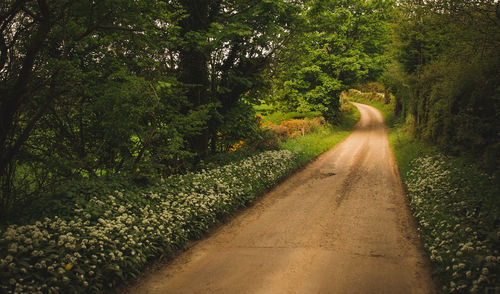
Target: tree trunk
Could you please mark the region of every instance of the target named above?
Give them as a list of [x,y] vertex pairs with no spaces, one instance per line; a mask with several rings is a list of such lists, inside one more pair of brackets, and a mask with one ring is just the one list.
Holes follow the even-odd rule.
[[[199,32],[202,36],[210,27],[209,16],[209,1],[205,0],[187,0],[182,2],[182,5],[189,15],[184,18],[180,24],[182,28],[182,34],[186,43],[180,50],[179,79],[187,88],[186,95],[191,105],[190,109],[186,109],[186,112],[209,103],[208,91],[209,83],[208,66],[209,52],[204,52],[202,43],[207,40],[196,40],[193,33]],[[190,150],[198,155],[199,159],[207,156],[209,147],[209,131],[207,127],[200,134],[188,137],[188,141]]]
[[[1,153],[0,158],[0,178],[4,177],[8,165],[12,162],[13,158],[17,153],[20,147],[29,136],[34,125],[41,115],[33,117],[27,127],[23,130],[23,134],[16,139],[16,142],[8,142],[9,136],[12,136],[12,131],[15,127],[14,121],[17,112],[26,100],[26,94],[31,77],[35,60],[39,52],[43,48],[43,44],[51,28],[51,24],[47,9],[44,1],[40,1],[41,9],[44,15],[27,51],[23,61],[21,70],[15,84],[10,88],[2,99],[0,106],[0,148]],[[46,111],[45,103],[44,102],[39,110]]]

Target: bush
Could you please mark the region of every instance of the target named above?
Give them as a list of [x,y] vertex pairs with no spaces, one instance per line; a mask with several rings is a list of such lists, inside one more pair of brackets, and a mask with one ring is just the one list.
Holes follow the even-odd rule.
[[313,119],[298,119],[282,120],[281,124],[277,125],[271,122],[267,122],[262,126],[275,132],[280,140],[283,140],[289,138],[293,138],[300,135],[304,136],[306,134],[317,130],[326,123],[322,117],[318,117]]
[[355,88],[360,91],[363,92],[368,92],[373,93],[371,92],[379,93],[383,93],[385,90],[385,88],[383,84],[378,82],[366,82],[368,83],[360,84],[356,85]]
[[273,130],[266,128],[259,128],[255,135],[246,140],[244,144],[244,148],[251,151],[275,150],[279,149],[279,137],[277,133]]

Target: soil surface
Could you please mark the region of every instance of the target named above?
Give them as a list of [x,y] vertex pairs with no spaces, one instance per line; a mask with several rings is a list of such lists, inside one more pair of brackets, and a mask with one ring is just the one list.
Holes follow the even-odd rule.
[[409,210],[394,160],[388,144],[387,131],[381,113],[374,108],[366,105],[355,103],[361,114],[361,118],[351,136],[335,148],[324,154],[261,198],[254,206],[244,211],[228,223],[175,259],[162,269],[147,275],[136,284],[128,288],[128,293],[150,294],[155,293],[412,293],[437,293],[435,284],[431,277],[431,268],[427,257],[423,252],[414,221]]

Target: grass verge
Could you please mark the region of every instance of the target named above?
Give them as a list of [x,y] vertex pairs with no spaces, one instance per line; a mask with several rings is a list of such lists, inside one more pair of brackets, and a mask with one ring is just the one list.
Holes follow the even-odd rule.
[[346,138],[352,131],[353,127],[360,118],[360,114],[356,107],[350,105],[348,109],[344,113],[344,117],[341,124],[334,126],[326,126],[316,132],[301,136],[285,141],[280,144],[280,149],[288,150],[298,154],[298,158],[300,165],[303,165],[322,153],[328,150]]

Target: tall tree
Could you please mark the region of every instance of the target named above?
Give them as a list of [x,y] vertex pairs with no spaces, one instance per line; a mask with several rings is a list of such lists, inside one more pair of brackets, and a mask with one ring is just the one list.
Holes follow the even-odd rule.
[[328,121],[338,121],[339,99],[340,93],[360,81],[373,79],[381,73],[386,61],[384,57],[384,46],[387,42],[388,23],[392,1],[370,1],[358,0],[354,1],[334,0],[327,1],[309,1],[304,13],[304,28],[301,35],[289,49],[283,53],[282,61],[278,66],[278,80],[283,82],[285,88],[278,88],[273,95],[293,108],[302,107],[320,110]]
[[[77,170],[92,174],[116,159],[112,157],[100,166],[98,162],[113,153],[125,152],[123,143],[130,140],[132,125],[123,123],[118,129],[117,122],[127,122],[127,111],[116,109],[126,104],[125,100],[135,106],[148,104],[137,96],[149,88],[145,81],[150,78],[144,64],[152,64],[154,51],[152,47],[143,42],[153,36],[149,33],[157,20],[162,17],[156,11],[161,11],[162,5],[156,1],[135,2],[114,0],[102,1],[50,1],[6,0],[0,4],[0,99],[0,178],[2,182],[1,202],[8,202],[11,196],[14,183],[30,185],[50,175],[69,176]],[[125,84],[127,91],[120,90]],[[126,99],[119,102],[120,96]]]
[[209,110],[210,118],[205,130],[199,134],[190,138],[190,148],[202,158],[209,153],[209,141],[214,149],[226,114],[238,106],[241,101],[242,96],[256,87],[262,79],[261,74],[272,60],[278,48],[282,47],[293,31],[295,18],[300,8],[291,2],[275,0],[229,1],[210,0],[212,1],[179,1],[178,5],[186,14],[180,23],[182,39],[179,44],[179,79],[186,87],[186,94],[193,108],[203,108]]

